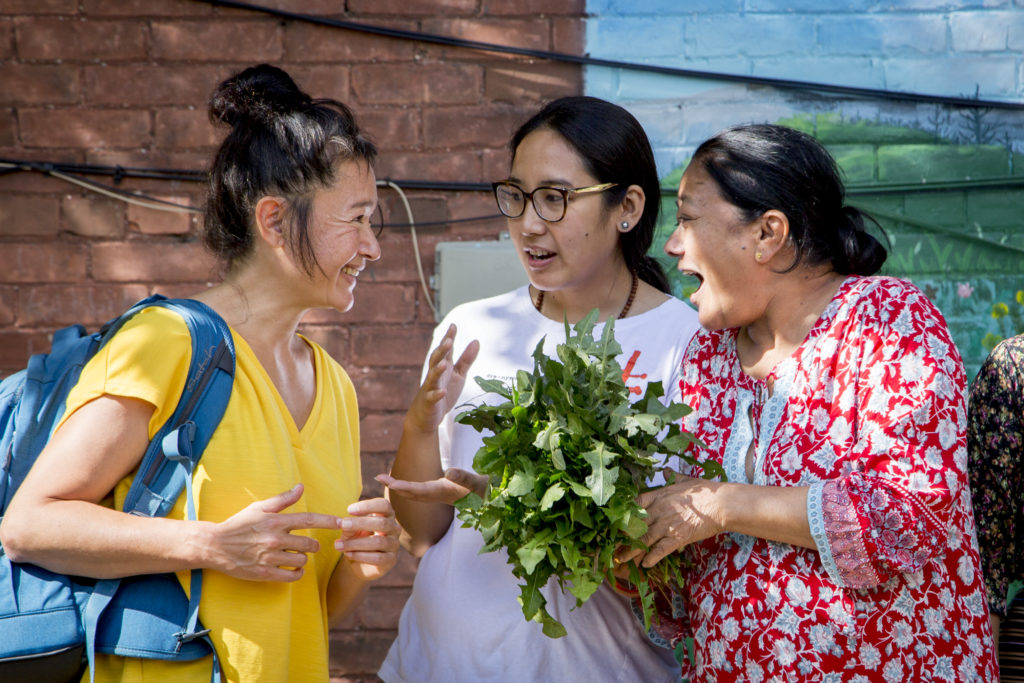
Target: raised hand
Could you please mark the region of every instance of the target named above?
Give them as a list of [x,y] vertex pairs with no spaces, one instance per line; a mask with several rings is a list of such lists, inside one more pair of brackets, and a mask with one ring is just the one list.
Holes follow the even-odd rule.
[[427,373],[414,399],[406,417],[406,425],[421,432],[432,432],[436,430],[445,414],[453,408],[464,386],[468,371],[479,350],[479,343],[474,340],[466,348],[457,362],[453,361],[453,349],[456,332],[456,327],[451,325],[438,345],[431,353]]

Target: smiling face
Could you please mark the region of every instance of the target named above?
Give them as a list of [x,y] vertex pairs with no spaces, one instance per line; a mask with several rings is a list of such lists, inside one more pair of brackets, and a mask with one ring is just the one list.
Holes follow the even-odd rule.
[[[539,290],[554,292],[571,291],[584,300],[593,300],[595,306],[600,304],[619,271],[626,268],[619,246],[619,235],[612,212],[607,210],[602,193],[569,195],[566,213],[562,221],[551,223],[541,220],[530,201],[521,217],[508,220],[509,231],[531,283]],[[515,150],[509,179],[529,193],[539,186],[551,186],[569,189],[596,185],[602,182],[588,171],[578,153],[559,134],[548,128],[540,128],[527,135]]]
[[759,229],[756,221],[748,222],[742,216],[739,209],[723,198],[717,185],[700,164],[691,162],[681,180],[677,197],[677,227],[665,245],[665,251],[678,259],[677,270],[696,276],[701,284],[689,300],[697,308],[700,322],[707,330],[747,325],[759,315],[757,269],[755,259]]
[[317,306],[328,306],[344,312],[352,308],[357,278],[367,263],[380,258],[380,248],[370,219],[377,206],[376,176],[369,165],[362,161],[347,161],[339,164],[335,183],[330,187],[317,190],[313,196],[310,219],[310,237],[318,265],[309,279]]

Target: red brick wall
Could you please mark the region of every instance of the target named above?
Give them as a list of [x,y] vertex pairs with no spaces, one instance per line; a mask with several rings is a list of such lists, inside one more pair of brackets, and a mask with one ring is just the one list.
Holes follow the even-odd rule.
[[[24,160],[202,170],[222,134],[206,122],[205,103],[216,82],[244,67],[264,60],[284,67],[314,96],[332,96],[351,104],[382,150],[377,170],[379,178],[482,182],[502,176],[508,163],[504,144],[516,124],[548,98],[582,91],[578,66],[363,34],[185,0],[5,0],[0,5],[0,157]],[[150,291],[187,296],[213,279],[213,264],[197,240],[198,219],[129,205],[40,174],[17,172],[0,175],[0,377],[24,365],[30,354],[48,349],[50,332],[66,324],[80,321],[93,328]],[[366,494],[381,493],[372,476],[388,467],[397,443],[403,411],[413,394],[434,320],[418,281],[409,231],[392,227],[382,241],[383,256],[362,279],[351,313],[316,312],[308,317],[304,329],[348,368],[360,395]],[[263,0],[267,6],[377,25],[575,54],[582,54],[584,0]],[[396,621],[415,572],[415,562],[404,554],[399,566],[334,634],[331,668],[336,680],[369,681],[395,634]],[[489,195],[469,192],[413,191],[409,194],[417,221],[449,220],[496,213]],[[504,223],[491,220],[418,229],[426,276],[433,272],[434,246],[441,241],[496,238]],[[203,187],[192,182],[128,179],[121,186],[198,207]],[[380,189],[388,221],[404,222],[404,212],[393,190]]]

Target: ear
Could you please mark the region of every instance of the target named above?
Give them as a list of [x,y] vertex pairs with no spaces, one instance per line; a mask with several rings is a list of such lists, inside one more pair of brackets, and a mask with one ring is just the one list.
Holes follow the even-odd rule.
[[773,209],[764,212],[755,223],[757,232],[756,238],[755,260],[762,264],[770,261],[788,246],[789,224],[787,216],[780,211]]
[[634,228],[640,220],[642,216],[646,199],[643,189],[638,185],[630,185],[620,205],[620,209],[617,214],[616,223],[616,228],[621,232],[628,232]]
[[285,211],[286,205],[283,198],[274,196],[264,196],[258,201],[254,210],[254,220],[258,236],[272,247],[283,247],[285,243],[284,229],[285,225]]

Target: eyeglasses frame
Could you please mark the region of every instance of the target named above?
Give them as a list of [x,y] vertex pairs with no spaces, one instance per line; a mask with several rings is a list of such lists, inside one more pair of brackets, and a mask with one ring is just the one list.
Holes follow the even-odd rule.
[[[553,186],[539,186],[532,191],[528,192],[517,184],[507,180],[492,182],[492,191],[500,212],[507,218],[514,219],[522,217],[525,213],[528,199],[540,219],[548,223],[556,223],[562,221],[567,213],[569,201],[569,195],[596,193],[605,191],[618,185],[619,183],[611,182],[576,188],[565,188]],[[542,217],[534,201],[535,193],[542,190],[553,190],[561,194],[563,199],[562,207],[562,214],[558,219],[552,220]],[[518,215],[512,216],[505,213],[497,194],[499,186],[509,185],[519,190],[523,195],[523,209]]]

